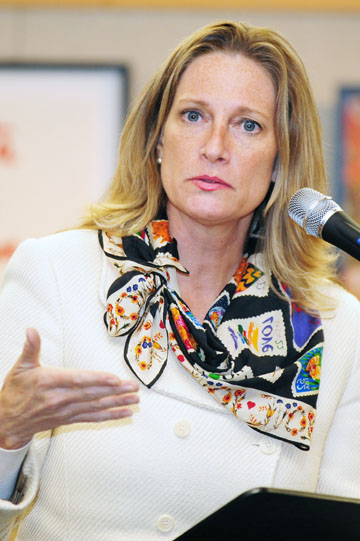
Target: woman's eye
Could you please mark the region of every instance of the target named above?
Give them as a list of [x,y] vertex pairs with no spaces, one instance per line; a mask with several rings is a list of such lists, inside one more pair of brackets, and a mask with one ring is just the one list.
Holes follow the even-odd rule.
[[187,121],[192,122],[197,122],[201,117],[200,113],[196,111],[190,110],[192,111],[186,111],[185,113],[185,117]]
[[245,120],[243,124],[244,130],[248,132],[252,132],[259,128],[259,124],[257,122],[247,119],[249,120]]

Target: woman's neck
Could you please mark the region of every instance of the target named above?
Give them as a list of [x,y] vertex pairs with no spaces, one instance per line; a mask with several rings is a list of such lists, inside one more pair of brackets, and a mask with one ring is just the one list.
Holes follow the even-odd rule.
[[197,318],[202,321],[218,295],[234,274],[238,267],[242,258],[245,240],[250,222],[251,216],[245,218],[237,223],[208,225],[198,223],[170,208],[168,212],[170,233],[177,241],[180,262],[189,271],[189,275],[178,274],[178,279],[181,295]]

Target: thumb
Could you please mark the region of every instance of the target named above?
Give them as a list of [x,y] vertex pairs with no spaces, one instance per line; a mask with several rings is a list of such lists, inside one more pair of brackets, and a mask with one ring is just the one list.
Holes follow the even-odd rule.
[[26,341],[25,341],[22,353],[15,366],[19,369],[29,369],[34,368],[40,365],[39,358],[41,341],[38,332],[34,329],[30,328],[26,330]]

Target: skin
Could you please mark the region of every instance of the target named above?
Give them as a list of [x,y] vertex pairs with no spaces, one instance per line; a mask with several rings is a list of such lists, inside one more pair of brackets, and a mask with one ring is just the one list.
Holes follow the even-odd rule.
[[40,365],[40,337],[35,329],[27,329],[27,336],[23,351],[17,362],[7,376],[0,394],[0,447],[7,449],[17,449],[29,442],[35,433],[63,425],[81,422],[98,422],[132,416],[132,410],[123,406],[138,403],[138,397],[135,393],[138,389],[137,382],[122,381],[114,374],[103,372],[44,367]]
[[275,91],[271,78],[262,66],[240,54],[214,53],[199,57],[188,67],[181,79],[170,111],[163,128],[157,151],[162,160],[161,170],[162,182],[168,198],[168,214],[171,234],[177,239],[180,259],[191,274],[178,276],[181,293],[196,316],[202,321],[216,297],[237,269],[243,253],[244,243],[254,210],[263,200],[269,188],[277,150],[274,125],[275,117]]

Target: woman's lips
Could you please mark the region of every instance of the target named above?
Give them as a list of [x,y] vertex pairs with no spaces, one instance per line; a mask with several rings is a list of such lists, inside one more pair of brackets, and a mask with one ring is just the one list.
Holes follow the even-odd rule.
[[214,176],[203,175],[199,176],[188,179],[193,182],[197,186],[201,189],[205,191],[212,191],[227,188],[232,188],[229,184],[222,179]]

